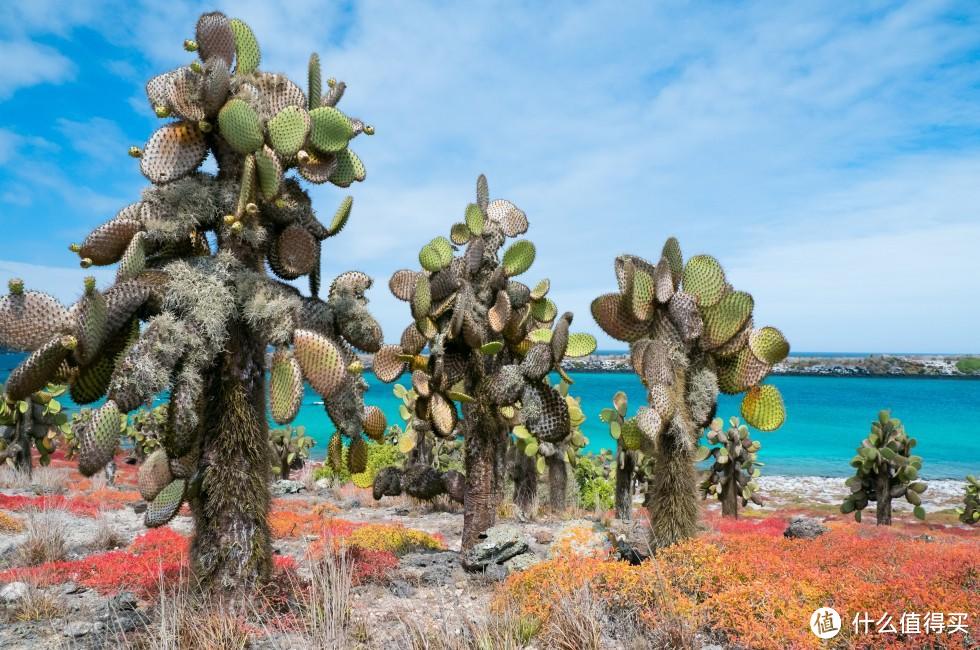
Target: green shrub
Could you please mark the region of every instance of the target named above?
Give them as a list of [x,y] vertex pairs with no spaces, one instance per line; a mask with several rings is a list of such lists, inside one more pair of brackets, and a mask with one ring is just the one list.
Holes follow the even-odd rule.
[[605,510],[611,508],[614,502],[614,489],[612,467],[612,455],[604,449],[600,454],[596,455],[591,453],[578,455],[574,470],[576,483],[578,487],[578,501],[580,507],[590,510],[598,508]]
[[588,510],[593,510],[597,509],[606,510],[613,508],[614,498],[614,487],[612,481],[606,478],[596,477],[586,481],[580,488],[579,493],[579,505]]
[[327,462],[313,471],[315,480],[326,478],[336,485],[343,485],[353,480],[360,487],[370,487],[373,482],[374,477],[382,468],[393,465],[401,465],[404,461],[404,456],[395,445],[382,443],[368,442],[366,446],[368,451],[367,466],[365,472],[352,476],[347,468],[347,457],[348,449],[345,445],[342,451],[342,462],[339,470],[335,470]]
[[980,373],[980,357],[966,357],[958,360],[956,364],[956,367],[959,372],[966,374]]

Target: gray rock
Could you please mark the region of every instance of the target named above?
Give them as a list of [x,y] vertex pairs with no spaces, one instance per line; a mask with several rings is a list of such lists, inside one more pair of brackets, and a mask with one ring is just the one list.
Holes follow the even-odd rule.
[[709,645],[704,645],[700,646],[700,650],[725,650],[721,645],[715,644],[707,644]]
[[784,536],[790,538],[812,539],[821,535],[828,531],[828,528],[818,519],[810,517],[800,516],[792,518],[784,533]]
[[436,585],[447,585],[453,583],[453,577],[459,566],[459,553],[451,551],[444,551],[440,552],[420,552],[407,554],[401,558],[399,571],[402,577],[413,584]]
[[416,591],[407,581],[400,579],[393,579],[389,585],[389,591],[394,595],[400,598],[408,598],[413,596]]
[[315,482],[315,486],[318,491],[323,490],[327,490],[332,487],[332,483],[330,479],[326,478],[320,478]]
[[27,595],[29,588],[26,582],[12,582],[0,589],[0,602],[11,604],[18,602]]
[[63,634],[65,637],[76,638],[83,637],[98,631],[103,627],[101,623],[93,623],[85,621],[71,621],[64,624]]
[[271,488],[271,491],[274,496],[282,496],[288,494],[295,494],[304,490],[305,488],[304,484],[299,481],[291,480],[279,480],[274,482]]
[[508,576],[508,571],[503,564],[492,563],[484,567],[483,576],[487,581],[495,582],[504,580]]
[[507,560],[503,565],[508,575],[525,570],[541,562],[543,560],[534,553],[523,553]]
[[138,501],[131,504],[133,511],[137,514],[141,514],[145,512],[148,506],[147,502],[143,501]]
[[470,571],[486,571],[491,565],[501,565],[508,560],[527,551],[528,543],[524,535],[518,527],[507,524],[494,526],[481,535],[481,539],[470,549],[462,554],[461,561],[464,568]]

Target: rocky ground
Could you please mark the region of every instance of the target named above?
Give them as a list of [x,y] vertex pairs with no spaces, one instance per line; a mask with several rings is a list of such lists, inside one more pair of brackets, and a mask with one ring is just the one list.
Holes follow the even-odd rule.
[[[551,557],[570,555],[603,558],[634,554],[645,555],[643,521],[626,524],[608,519],[608,514],[572,511],[561,517],[543,515],[533,521],[519,521],[502,511],[500,523],[466,559],[481,570],[469,573],[460,568],[459,543],[463,517],[458,508],[417,503],[404,498],[388,498],[377,504],[365,490],[294,481],[276,483],[275,511],[290,513],[325,513],[355,524],[393,524],[424,532],[443,543],[441,549],[414,550],[398,556],[397,565],[381,580],[368,581],[353,588],[352,614],[358,647],[381,648],[405,646],[407,628],[458,630],[486,622],[495,590],[501,579]],[[154,614],[153,600],[134,592],[104,593],[71,580],[35,587],[22,580],[4,579],[0,572],[0,648],[16,649],[120,647],[139,638]],[[99,488],[94,494],[118,494],[111,502],[114,507],[94,514],[76,506],[46,512],[46,524],[63,531],[65,560],[70,561],[127,548],[144,531],[141,511],[144,505],[126,484],[120,487]],[[768,477],[760,480],[761,491],[768,496],[767,505],[744,512],[745,520],[778,513],[787,517],[804,512],[817,517],[810,523],[794,524],[801,535],[819,534],[825,519],[840,519],[831,512],[846,492],[842,479],[802,477]],[[11,510],[0,510],[15,527],[0,528],[0,570],[22,564],[20,553],[32,532],[15,530],[16,524],[36,515],[13,505],[18,497],[35,498],[47,488],[26,486],[0,489],[0,499],[6,498]],[[954,481],[933,481],[923,500],[935,527],[953,526],[949,511],[962,497],[962,484]],[[295,558],[302,576],[302,563],[318,536],[297,531],[276,536],[275,551],[280,558]],[[253,637],[255,648],[302,648],[303,642],[285,633],[267,630]],[[192,534],[191,518],[184,511],[169,526],[182,535]],[[718,648],[710,638],[698,638],[697,647]],[[707,503],[708,518],[716,517],[717,503]],[[636,647],[609,640],[609,647]]]

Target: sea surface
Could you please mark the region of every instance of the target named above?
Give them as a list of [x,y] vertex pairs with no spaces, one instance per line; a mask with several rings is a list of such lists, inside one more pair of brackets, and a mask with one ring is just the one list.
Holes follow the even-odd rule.
[[[905,423],[906,429],[918,442],[917,451],[924,459],[922,474],[925,478],[962,478],[968,474],[980,475],[980,380],[935,378],[882,378],[823,376],[775,376],[766,380],[779,387],[786,403],[789,418],[779,430],[769,433],[753,432],[762,445],[759,459],[765,463],[764,475],[846,476],[852,473],[848,463],[880,409],[886,408]],[[621,389],[628,394],[631,413],[645,401],[645,393],[639,379],[633,373],[573,373],[572,395],[579,397],[587,418],[583,430],[593,451],[616,446],[597,414],[611,403],[612,394]],[[323,455],[333,427],[321,405],[319,397],[308,388],[295,425],[304,425],[318,443],[313,455]],[[398,413],[399,400],[393,396],[391,387],[366,374],[370,387],[365,400],[382,408],[390,423],[401,423]],[[740,397],[720,396],[718,416],[738,415]],[[0,353],[0,383],[24,355]]]

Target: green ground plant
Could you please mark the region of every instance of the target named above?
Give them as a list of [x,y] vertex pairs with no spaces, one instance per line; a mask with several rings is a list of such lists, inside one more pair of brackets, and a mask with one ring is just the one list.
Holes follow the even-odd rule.
[[[305,379],[323,398],[328,416],[355,451],[349,457],[351,471],[364,471],[365,383],[356,351],[375,352],[382,343],[382,330],[366,308],[370,277],[353,270],[332,281],[325,299],[320,299],[322,241],[341,232],[348,220],[353,200],[346,198],[328,223],[320,223],[299,180],[345,187],[365,178],[365,168],[348,143],[374,129],[336,109],[346,85],[331,80],[322,92],[319,58],[309,60],[307,93],[284,75],[260,71],[261,50],[249,25],[216,12],[202,15],[185,48],[197,58],[146,83],[146,94],[155,114],[166,121],[143,146],[129,149],[150,184],[140,198],[72,247],[83,267],[117,265],[115,283],[101,291],[89,277],[80,300],[69,310],[46,294],[25,290],[19,281],[0,302],[0,346],[32,352],[11,374],[4,390],[7,403],[22,401],[52,381],[66,381],[77,404],[105,403],[75,421],[79,470],[89,476],[110,462],[117,448],[121,417],[169,391],[168,420],[157,448],[140,467],[140,490],[149,503],[144,520],[148,526],[164,525],[188,502],[196,522],[190,560],[197,584],[205,591],[241,596],[269,578],[273,566],[268,522],[270,457],[266,407],[277,424],[288,424],[297,413]],[[310,284],[308,297],[288,282],[306,276]],[[216,163],[216,174],[200,170],[209,154]],[[268,346],[274,347],[270,382],[266,382]]]

